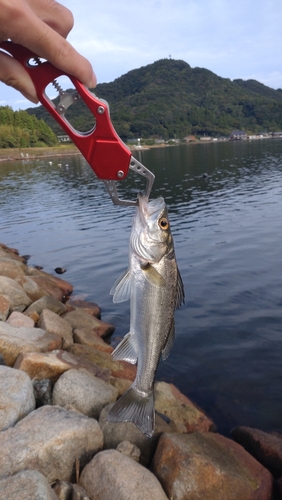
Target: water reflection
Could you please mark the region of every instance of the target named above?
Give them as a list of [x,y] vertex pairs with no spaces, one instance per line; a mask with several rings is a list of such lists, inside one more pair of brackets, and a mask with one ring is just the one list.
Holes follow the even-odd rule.
[[[282,165],[281,140],[252,142],[202,144],[138,151],[135,156],[156,174],[152,197],[163,195],[168,203],[178,260],[186,290],[186,305],[176,313],[176,343],[168,360],[160,365],[158,377],[172,381],[184,392],[204,408],[216,421],[221,431],[228,433],[233,424],[242,424],[267,429],[281,428],[282,401],[281,392],[281,368],[282,340],[281,333],[281,261]],[[103,319],[116,323],[117,329],[113,341],[127,332],[129,325],[129,303],[114,305],[108,293],[114,281],[127,266],[127,248],[134,208],[113,207],[101,180],[97,180],[84,160],[78,156],[56,161],[15,162],[0,165],[1,213],[0,241],[19,249],[22,254],[32,254],[30,264],[41,264],[48,273],[58,266],[68,269],[64,277],[74,284],[76,293],[98,302],[102,307]],[[142,188],[142,180],[133,175],[119,186],[120,196],[129,198]]]

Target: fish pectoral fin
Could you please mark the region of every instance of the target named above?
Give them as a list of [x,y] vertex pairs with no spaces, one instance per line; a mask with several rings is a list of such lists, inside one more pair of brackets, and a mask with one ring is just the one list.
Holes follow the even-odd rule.
[[148,263],[147,265],[142,266],[142,269],[147,280],[154,286],[160,288],[164,288],[166,287],[166,283],[164,278],[163,277],[153,266]]
[[165,343],[163,348],[162,351],[162,359],[165,360],[166,360],[170,353],[174,342],[175,336],[175,325],[174,318],[172,321],[171,328]]
[[178,268],[177,266],[177,281],[176,294],[176,298],[175,309],[177,309],[181,307],[181,305],[185,303],[185,295],[183,282]]
[[110,291],[110,294],[113,295],[113,303],[117,303],[125,301],[129,299],[131,294],[131,274],[129,270],[126,270],[116,281]]
[[137,356],[135,348],[133,339],[133,335],[129,331],[122,340],[117,346],[112,353],[113,359],[116,360],[123,360],[128,362],[132,364],[136,364],[137,362]]
[[107,421],[116,423],[119,422],[132,422],[139,428],[141,432],[149,437],[152,437],[154,431],[155,421],[155,417],[153,393],[146,395],[142,395],[132,385],[111,408],[107,416]]

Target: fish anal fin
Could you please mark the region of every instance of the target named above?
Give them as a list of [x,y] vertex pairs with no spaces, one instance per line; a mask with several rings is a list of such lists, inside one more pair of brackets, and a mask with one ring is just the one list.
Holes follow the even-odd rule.
[[148,264],[141,267],[147,280],[154,286],[160,288],[164,288],[166,287],[166,283],[164,278],[163,277],[152,265]]
[[133,387],[131,386],[117,402],[113,406],[110,410],[107,416],[107,420],[114,423],[123,422],[133,422],[141,432],[151,438],[154,432],[155,420],[154,401],[152,392],[146,396],[143,395]]
[[175,323],[173,318],[171,326],[170,331],[167,338],[163,348],[162,351],[162,359],[165,360],[166,360],[170,353],[174,342],[175,336]]
[[110,291],[110,294],[113,295],[113,303],[117,303],[125,301],[129,299],[131,294],[131,275],[129,270],[126,270],[116,281]]
[[122,340],[117,346],[114,350],[112,354],[114,360],[123,360],[128,362],[132,364],[136,364],[137,362],[137,356],[135,348],[133,339],[133,335],[129,331]]

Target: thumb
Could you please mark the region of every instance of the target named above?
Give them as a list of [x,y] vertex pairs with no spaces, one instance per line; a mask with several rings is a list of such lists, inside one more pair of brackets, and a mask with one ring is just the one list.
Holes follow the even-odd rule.
[[36,90],[31,79],[28,74],[19,62],[15,59],[9,55],[1,51],[0,52],[0,80],[7,85],[12,87],[21,92],[24,97],[25,97],[35,104],[39,102],[36,92]]

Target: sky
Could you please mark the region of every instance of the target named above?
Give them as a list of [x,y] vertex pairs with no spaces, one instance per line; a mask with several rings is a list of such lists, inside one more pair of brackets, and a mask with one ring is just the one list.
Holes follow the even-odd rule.
[[[205,68],[224,78],[254,79],[274,89],[282,88],[282,0],[276,0],[102,0],[61,0],[62,4],[69,8],[73,13],[75,21],[74,27],[68,38],[72,45],[91,62],[99,83],[110,82],[131,70],[145,66],[163,58],[182,59],[192,67]],[[33,105],[16,91],[0,83],[0,105],[9,105],[15,109],[24,109]]]

